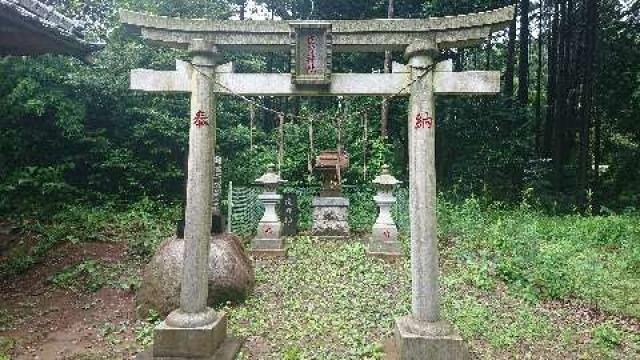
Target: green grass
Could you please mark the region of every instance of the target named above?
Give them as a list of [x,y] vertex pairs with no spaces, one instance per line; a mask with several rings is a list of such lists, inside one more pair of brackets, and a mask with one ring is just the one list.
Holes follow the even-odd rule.
[[[640,215],[632,213],[608,216],[546,215],[524,204],[515,208],[496,204],[482,206],[477,198],[471,198],[458,205],[440,197],[438,205],[440,246],[442,271],[441,282],[443,316],[454,324],[476,356],[485,359],[546,358],[625,359],[640,358],[640,339],[637,328],[640,308]],[[231,334],[249,337],[242,358],[279,359],[377,359],[382,357],[381,343],[391,335],[395,319],[410,313],[410,279],[408,258],[391,264],[366,256],[364,245],[358,241],[324,242],[303,236],[289,239],[289,258],[282,260],[261,260],[256,263],[256,292],[242,305],[226,306]],[[52,222],[27,224],[26,230],[37,235],[39,242],[30,254],[9,259],[2,269],[22,270],[46,254],[46,249],[60,242],[126,241],[131,258],[113,264],[87,259],[71,265],[52,275],[48,281],[56,286],[93,291],[103,287],[135,287],[137,279],[125,276],[128,268],[138,266],[172,230],[178,210],[144,200],[122,212],[110,207],[72,207],[54,216]],[[148,321],[136,323],[137,340],[143,347],[149,344],[158,314],[150,314]],[[353,206],[354,218],[364,225],[374,218],[369,206]],[[406,231],[408,214],[399,207],[396,212],[397,220]],[[10,323],[13,315],[0,311],[0,328]],[[593,317],[580,313],[581,308],[600,315]]]
[[232,332],[239,335],[258,337],[269,346],[268,358],[300,358],[347,359],[379,358],[380,347],[377,343],[389,335],[394,318],[407,312],[409,303],[408,282],[406,264],[393,265],[365,257],[364,246],[356,242],[340,244],[329,242],[314,242],[308,237],[297,237],[290,242],[289,260],[275,261],[259,261],[256,266],[257,289],[255,294],[242,306],[227,309],[230,315]]
[[457,262],[464,263],[468,273],[463,275],[474,286],[491,289],[498,280],[503,281],[524,297],[534,300],[539,299],[579,299],[595,307],[611,313],[640,318],[640,233],[640,216],[633,214],[588,217],[576,215],[548,216],[524,206],[518,209],[509,209],[498,206],[482,209],[477,199],[471,198],[461,205],[455,205],[441,201],[439,208],[439,225],[441,234],[456,244],[450,251]]
[[125,290],[136,290],[140,285],[141,280],[139,273],[130,271],[132,264],[124,262],[103,262],[92,259],[87,259],[69,266],[54,274],[47,278],[47,282],[53,285],[74,290],[95,292],[103,288],[117,288]]
[[[377,359],[382,357],[381,343],[391,335],[395,319],[410,312],[410,293],[409,265],[406,259],[393,265],[366,256],[364,245],[356,241],[341,243],[315,241],[307,237],[299,237],[290,240],[290,260],[261,260],[256,263],[257,288],[255,294],[243,305],[225,308],[230,318],[230,332],[235,335],[248,336],[251,350],[245,350],[242,358],[281,359]],[[491,286],[477,286],[471,281],[465,264],[457,261],[453,251],[443,251],[442,301],[444,317],[452,322],[468,342],[472,351],[480,358],[493,359],[525,358],[533,354],[535,358],[563,358],[577,353],[587,358],[615,357],[630,358],[640,354],[634,347],[634,336],[616,324],[610,324],[603,330],[585,329],[584,325],[572,324],[570,310],[557,318],[538,301],[532,301],[518,291],[508,289],[501,279],[494,279]],[[590,342],[580,341],[580,333],[584,332],[596,334]]]

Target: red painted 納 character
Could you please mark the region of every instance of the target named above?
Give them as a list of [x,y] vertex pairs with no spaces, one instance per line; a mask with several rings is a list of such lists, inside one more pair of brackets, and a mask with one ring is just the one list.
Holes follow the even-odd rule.
[[416,116],[415,129],[420,129],[424,128],[431,129],[433,126],[433,118],[426,113],[418,113]]

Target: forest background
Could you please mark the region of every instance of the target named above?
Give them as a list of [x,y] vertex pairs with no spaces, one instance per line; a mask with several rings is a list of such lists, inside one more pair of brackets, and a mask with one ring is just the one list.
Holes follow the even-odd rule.
[[[439,190],[465,196],[475,193],[493,201],[519,202],[524,194],[535,199],[545,209],[552,212],[619,212],[638,206],[640,185],[640,77],[640,5],[636,2],[601,0],[521,0],[512,24],[481,47],[447,52],[444,56],[453,59],[456,70],[500,70],[503,74],[503,93],[498,97],[438,98],[437,169]],[[173,69],[176,58],[186,59],[185,52],[155,47],[128,36],[118,24],[117,9],[124,8],[170,16],[244,19],[250,4],[243,1],[202,0],[126,1],[88,1],[49,1],[66,15],[85,20],[91,39],[106,41],[106,49],[96,54],[92,66],[63,56],[0,58],[0,213],[50,213],[69,203],[131,203],[145,196],[170,202],[182,199],[189,116],[188,96],[147,94],[128,90],[129,71],[134,68]],[[351,167],[343,175],[346,184],[367,187],[383,163],[389,163],[400,180],[408,179],[406,99],[394,99],[386,106],[381,98],[262,98],[254,99],[264,106],[310,120],[285,120],[283,176],[294,187],[317,186],[317,176],[311,176],[307,162],[319,151],[336,147],[336,118],[341,118],[341,144],[351,156]],[[276,162],[278,143],[277,116],[257,109],[252,130],[249,105],[231,96],[219,101],[217,154],[223,158],[223,184],[248,185],[264,171],[266,164]],[[326,19],[421,18],[483,11],[507,5],[512,1],[437,0],[429,1],[302,1],[272,0],[262,2],[263,16],[285,19]],[[386,71],[391,61],[403,62],[402,53],[386,54],[339,54],[334,65],[337,72]],[[231,54],[239,72],[289,72],[288,54],[249,55]],[[311,150],[308,129],[313,118],[314,146]]]

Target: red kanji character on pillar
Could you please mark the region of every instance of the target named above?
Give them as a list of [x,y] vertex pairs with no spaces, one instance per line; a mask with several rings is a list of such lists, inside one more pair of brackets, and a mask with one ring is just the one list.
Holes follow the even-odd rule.
[[209,126],[208,119],[204,111],[199,110],[196,114],[194,118],[194,125],[196,125],[196,127],[201,128],[205,126]]
[[416,116],[415,129],[420,129],[424,128],[431,129],[433,126],[433,118],[426,113],[418,113]]

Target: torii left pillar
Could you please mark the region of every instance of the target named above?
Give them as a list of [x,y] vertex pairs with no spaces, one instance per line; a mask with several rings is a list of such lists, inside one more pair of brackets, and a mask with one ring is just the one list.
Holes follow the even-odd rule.
[[241,343],[236,339],[227,337],[227,324],[225,314],[217,312],[207,306],[208,288],[208,265],[212,207],[212,197],[216,122],[215,99],[213,89],[219,52],[212,43],[199,39],[194,39],[189,46],[194,69],[191,73],[190,85],[191,89],[191,117],[189,135],[188,177],[185,216],[184,264],[181,285],[180,308],[175,310],[161,323],[154,329],[154,343],[151,351],[141,356],[140,359],[233,359]]

